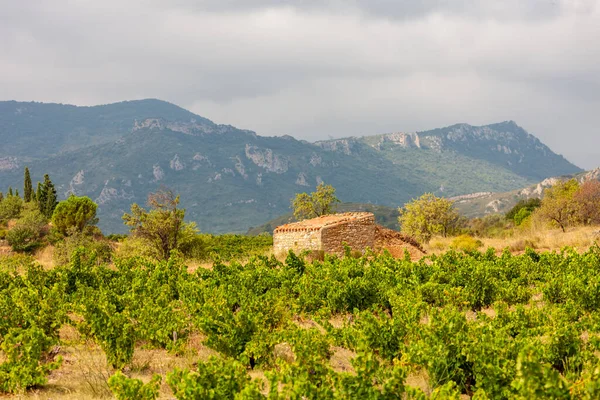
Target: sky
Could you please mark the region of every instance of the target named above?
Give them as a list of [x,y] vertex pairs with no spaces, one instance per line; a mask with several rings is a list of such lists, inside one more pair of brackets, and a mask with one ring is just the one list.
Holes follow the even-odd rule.
[[300,139],[312,140],[393,132],[421,131],[463,122],[478,125],[513,120],[575,164],[588,169],[600,166],[600,0],[169,0],[0,0],[0,99],[92,105],[142,98],[157,98],[170,101],[218,123],[229,124],[269,136],[288,134]]

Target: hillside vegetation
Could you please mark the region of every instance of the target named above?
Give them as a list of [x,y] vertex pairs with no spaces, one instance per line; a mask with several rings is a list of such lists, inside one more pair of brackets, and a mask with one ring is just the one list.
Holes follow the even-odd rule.
[[203,398],[211,391],[215,399],[242,398],[294,398],[298,396],[339,399],[438,398],[536,398],[595,399],[600,391],[597,336],[599,315],[597,284],[600,248],[594,247],[582,255],[566,248],[562,253],[541,254],[529,249],[524,255],[451,252],[416,262],[369,255],[358,259],[329,257],[311,264],[291,254],[284,263],[273,258],[257,257],[244,264],[215,264],[212,269],[188,273],[180,258],[157,263],[135,259],[117,261],[113,269],[97,263],[94,257],[80,250],[69,263],[46,272],[26,258],[0,260],[0,308],[5,316],[0,328],[4,358],[0,362],[0,390],[12,392],[38,385],[34,395],[56,398],[107,396],[111,389],[118,398],[133,398],[132,393],[146,393],[145,398]]
[[243,232],[289,212],[289,200],[296,192],[314,188],[321,180],[336,187],[341,201],[397,207],[427,191],[448,196],[484,191],[499,192],[518,189],[552,176],[575,173],[581,171],[512,122],[479,127],[462,124],[431,131],[415,133],[399,133],[307,143],[288,136],[264,137],[226,125],[219,125],[171,104],[157,100],[141,100],[94,107],[79,107],[53,104],[0,102],[0,182],[4,187],[19,185],[24,165],[31,167],[34,181],[42,178],[35,171],[45,171],[53,177],[60,200],[71,194],[88,196],[99,205],[100,227],[107,232],[124,232],[120,218],[133,202],[143,203],[148,194],[165,184],[180,194],[189,217],[206,233]]
[[[270,254],[272,236],[202,235],[180,206],[180,196],[164,188],[150,195],[146,206],[133,205],[122,217],[131,234],[104,236],[96,226],[96,205],[90,198],[73,196],[57,204],[51,195],[53,185],[49,176],[35,194],[25,172],[28,202],[11,189],[0,201],[0,231],[15,252],[0,257],[0,392],[34,398],[195,399],[429,399],[594,399],[600,397],[600,300],[599,268],[600,182],[564,181],[547,190],[542,201],[523,201],[505,215],[471,220],[460,219],[451,202],[428,193],[410,202],[399,212],[403,230],[428,229],[419,237],[429,242],[430,255],[412,261],[408,252],[401,258],[347,248],[343,257],[327,255],[311,260],[291,252],[279,258]],[[42,267],[29,253],[54,251],[53,264]],[[330,194],[323,210],[335,204],[335,189],[322,186],[317,189]],[[521,239],[503,249],[483,246],[509,240]],[[295,200],[318,201],[321,197],[298,194]]]

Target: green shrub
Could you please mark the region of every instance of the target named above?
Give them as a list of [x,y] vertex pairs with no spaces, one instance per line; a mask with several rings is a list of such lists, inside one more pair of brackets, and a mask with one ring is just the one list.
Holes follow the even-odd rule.
[[80,326],[80,331],[84,334],[90,334],[98,343],[105,353],[108,364],[116,369],[120,369],[131,362],[134,353],[135,339],[136,335],[132,319],[126,310],[119,312],[118,305],[113,304],[109,298],[110,295],[106,293],[94,293],[90,290],[84,299],[85,309],[83,313],[85,320]]
[[479,240],[476,239],[471,236],[467,235],[461,235],[452,240],[450,247],[454,249],[469,252],[475,251],[482,247],[483,247],[483,243]]
[[111,241],[118,242],[122,242],[126,240],[129,236],[130,235],[124,234],[109,234],[106,238]]
[[82,232],[86,226],[97,224],[96,212],[97,208],[97,204],[92,201],[89,197],[79,197],[71,195],[68,199],[59,203],[54,210],[52,216],[52,222],[55,228],[64,235],[67,235],[71,232]]
[[40,232],[40,234],[44,234],[47,227],[48,222],[45,217],[33,203],[26,203],[22,210],[20,218],[17,221],[17,225],[22,225],[30,227],[36,231]]
[[11,219],[19,218],[23,206],[23,202],[21,198],[16,196],[7,196],[0,203],[0,221],[7,221]]
[[[167,381],[175,396],[179,400],[212,399],[232,399],[237,398],[254,399],[265,398],[256,389],[249,376],[244,365],[234,360],[223,360],[212,356],[207,362],[201,362],[198,364],[197,371],[181,370],[177,369],[167,375]],[[252,393],[252,397],[242,396],[237,397],[241,392]]]
[[81,233],[75,232],[57,243],[56,246],[53,257],[56,265],[67,265],[71,260],[72,254],[79,248],[84,248],[88,250],[87,254],[94,254],[98,263],[107,262],[111,260],[113,251],[110,243],[99,235],[91,235],[86,232]]
[[6,238],[8,243],[14,251],[21,252],[30,252],[38,248],[41,244],[39,241],[39,232],[36,232],[33,228],[26,226],[16,226],[9,231]]
[[47,220],[41,213],[33,203],[27,203],[22,209],[20,216],[15,225],[6,235],[7,242],[12,246],[14,251],[23,252],[31,252],[42,245],[42,239],[46,232],[47,228]]
[[500,215],[488,215],[481,218],[476,218],[470,219],[465,223],[466,225],[465,234],[469,234],[476,237],[491,237],[489,238],[505,237],[509,230],[506,219]]
[[43,330],[35,327],[26,329],[16,328],[10,330],[4,338],[1,348],[7,360],[0,365],[0,391],[12,393],[22,391],[28,388],[45,384],[47,380],[46,376],[51,371],[58,368],[63,360],[59,358],[56,362],[45,363],[42,361],[45,351],[51,342],[49,338],[44,334]]
[[521,208],[514,217],[513,219],[515,223],[515,225],[520,226],[523,222],[524,221],[531,216],[533,211],[526,208]]
[[251,236],[232,234],[217,235],[201,234],[197,236],[196,248],[184,251],[184,254],[189,255],[196,259],[203,260],[212,260],[219,259],[224,261],[237,260],[250,257],[254,255],[262,255],[268,252],[272,248],[273,240],[270,235],[265,235]]
[[[506,219],[514,221],[518,226],[523,221],[523,217],[527,215],[531,215],[531,213],[541,206],[542,202],[539,198],[532,198],[527,200],[521,200],[505,215]],[[517,215],[521,214],[519,223],[517,223]]]
[[129,378],[119,371],[118,371],[108,379],[108,385],[115,396],[117,400],[153,400],[159,397],[159,391],[162,378],[158,375],[153,376],[150,382],[144,384],[141,380]]
[[146,239],[140,238],[133,236],[129,236],[124,239],[116,252],[116,257],[126,259],[124,258],[139,257],[146,257],[150,259],[156,260],[160,258],[160,255],[156,247],[151,245]]
[[558,371],[549,365],[542,362],[543,357],[540,353],[540,349],[528,347],[519,354],[516,364],[516,377],[511,386],[515,389],[516,393],[515,399],[570,399],[571,397],[568,384]]

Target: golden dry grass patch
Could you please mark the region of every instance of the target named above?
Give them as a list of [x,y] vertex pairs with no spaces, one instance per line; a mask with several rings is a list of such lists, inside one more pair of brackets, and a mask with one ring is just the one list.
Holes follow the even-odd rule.
[[428,395],[431,394],[431,389],[429,376],[426,370],[422,369],[418,369],[420,370],[414,371],[407,376],[405,380],[405,385],[414,388],[419,389]]
[[[584,227],[576,227],[570,228],[565,232],[559,229],[542,229],[538,227],[534,228],[514,231],[513,235],[505,238],[481,238],[477,237],[483,244],[480,250],[484,251],[489,248],[496,249],[497,254],[501,254],[504,249],[508,249],[514,254],[521,254],[527,247],[532,248],[538,251],[558,251],[567,246],[572,247],[580,252],[585,252],[596,243],[600,244],[600,239],[597,226],[588,226]],[[435,237],[425,248],[429,254],[434,254],[439,255],[449,250],[452,246],[453,237]]]
[[322,334],[326,334],[326,330],[319,324],[313,320],[304,318],[300,316],[296,316],[298,317],[293,318],[293,323],[297,326],[303,329],[307,329],[307,330],[315,328],[316,329]]
[[55,247],[51,245],[48,245],[36,251],[33,256],[36,261],[46,269],[50,269],[55,267],[54,258],[54,253]]
[[[57,347],[57,355],[62,356],[63,362],[59,369],[52,371],[48,377],[48,382],[44,387],[32,389],[23,394],[9,396],[10,399],[39,399],[70,400],[107,399],[113,397],[107,383],[108,379],[114,374],[115,370],[108,366],[105,355],[101,348],[93,341],[82,338],[74,327],[65,324],[59,331],[61,346]],[[220,356],[217,352],[204,345],[205,336],[198,334],[193,334],[188,339],[181,353],[175,354],[163,349],[144,348],[141,343],[136,346],[132,362],[123,371],[129,377],[139,379],[146,383],[150,381],[153,375],[157,374],[163,377],[159,395],[159,399],[173,399],[173,394],[166,381],[166,375],[176,368],[183,369],[194,369],[199,361],[206,361],[212,356]]]

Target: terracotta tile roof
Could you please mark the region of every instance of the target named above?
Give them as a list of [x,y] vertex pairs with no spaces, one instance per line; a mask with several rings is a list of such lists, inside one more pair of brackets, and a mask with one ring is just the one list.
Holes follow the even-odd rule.
[[286,224],[278,227],[274,230],[274,233],[282,232],[305,231],[317,231],[326,226],[338,224],[344,222],[366,218],[374,218],[374,214],[367,212],[346,212],[348,213],[332,214],[305,220],[299,222]]

